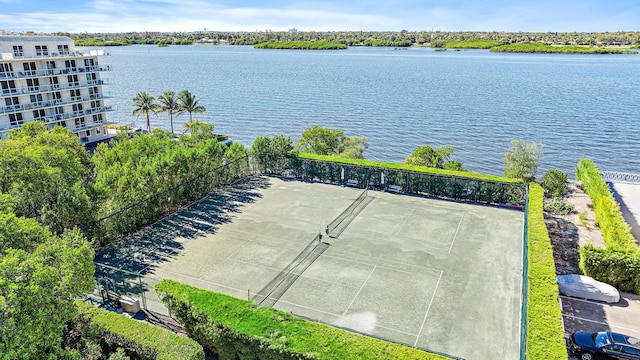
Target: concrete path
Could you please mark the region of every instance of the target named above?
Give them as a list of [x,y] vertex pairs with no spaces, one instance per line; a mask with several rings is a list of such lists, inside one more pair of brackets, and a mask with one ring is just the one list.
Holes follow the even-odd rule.
[[639,246],[640,244],[640,184],[627,183],[621,182],[609,182],[609,184],[615,199],[619,203],[624,219],[630,226],[632,235],[634,236]]

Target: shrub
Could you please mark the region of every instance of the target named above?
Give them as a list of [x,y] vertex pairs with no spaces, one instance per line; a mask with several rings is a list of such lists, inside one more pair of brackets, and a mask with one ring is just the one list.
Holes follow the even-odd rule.
[[527,344],[527,358],[531,360],[540,359],[567,359],[567,354],[564,339],[561,311],[558,301],[559,294],[555,272],[555,267],[552,248],[543,215],[543,203],[544,193],[542,188],[537,184],[531,183],[529,187],[529,197],[527,217],[528,223],[527,237],[528,241],[528,263]]
[[274,309],[255,306],[249,301],[197,288],[170,280],[164,280],[154,287],[163,302],[174,316],[178,319],[191,337],[218,354],[220,359],[386,359],[441,359],[440,355],[433,354],[414,348],[353,333],[295,317],[286,312]]
[[[128,318],[122,315],[104,310],[82,302],[76,301],[79,315],[76,321],[80,323],[84,333],[93,333],[88,342],[92,347],[91,342],[100,341],[102,349],[112,349],[110,353],[118,354],[118,348],[122,348],[126,353],[131,355],[135,354],[135,359],[144,359],[171,360],[175,359],[196,360],[204,359],[204,352],[202,347],[194,341],[180,336],[171,332],[149,324]],[[114,359],[122,359],[123,351],[119,355],[115,355]]]
[[617,250],[596,248],[591,245],[587,245],[580,249],[581,260],[580,266],[585,274],[603,282],[610,284],[623,291],[640,294],[640,251],[623,251]]
[[563,200],[555,197],[552,201],[545,205],[544,210],[553,214],[561,215],[565,215],[575,213],[575,209],[574,206]]
[[590,159],[582,158],[576,167],[576,178],[582,182],[584,191],[589,195],[593,203],[595,215],[603,236],[606,247],[610,249],[636,251],[638,247],[628,225],[625,221],[618,205],[596,166]]
[[544,190],[553,197],[560,197],[564,196],[567,192],[567,187],[568,175],[563,171],[559,169],[551,169],[544,174],[540,183]]

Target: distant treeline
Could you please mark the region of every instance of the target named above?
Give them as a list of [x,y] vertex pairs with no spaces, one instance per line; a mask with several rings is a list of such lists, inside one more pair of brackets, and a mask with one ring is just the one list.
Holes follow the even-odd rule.
[[412,32],[404,30],[398,32],[371,32],[365,31],[335,32],[295,31],[223,32],[209,31],[205,32],[151,33],[147,32],[109,33],[57,33],[53,34],[69,36],[76,41],[76,45],[93,46],[142,44],[155,44],[162,43],[175,45],[200,43],[206,44],[253,45],[260,43],[275,41],[317,41],[321,40],[343,44],[349,46],[384,46],[395,47],[418,46],[432,46],[441,42],[457,44],[459,46],[446,46],[454,48],[467,48],[463,44],[473,43],[486,44],[541,43],[546,45],[607,46],[638,46],[640,42],[640,32],[585,33],[569,32],[552,32],[540,33],[518,32],[513,33],[501,32],[454,32],[422,31]]
[[518,43],[514,44],[510,44],[491,47],[489,51],[496,52],[505,52],[528,53],[551,53],[574,54],[637,54],[637,51],[633,50],[617,48],[583,46],[570,45],[564,46],[556,46],[537,43]]
[[318,41],[289,41],[267,42],[261,43],[254,45],[254,48],[267,49],[284,49],[307,50],[332,50],[347,49],[347,45],[339,43],[320,40]]

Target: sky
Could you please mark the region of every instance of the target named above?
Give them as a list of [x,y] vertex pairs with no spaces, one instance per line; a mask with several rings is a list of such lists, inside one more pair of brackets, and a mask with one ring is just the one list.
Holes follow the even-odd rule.
[[0,0],[0,29],[11,31],[58,32],[131,32],[154,31],[170,32],[215,31],[284,31],[295,28],[301,31],[414,31],[429,30],[452,31],[597,32],[640,31],[640,0],[634,0],[441,0],[369,0],[326,1],[314,0],[191,0]]

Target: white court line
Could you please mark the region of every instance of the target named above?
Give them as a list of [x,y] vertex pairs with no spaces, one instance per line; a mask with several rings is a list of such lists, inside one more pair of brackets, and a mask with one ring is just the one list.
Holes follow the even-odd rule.
[[[413,267],[421,269],[431,270],[435,270],[435,269],[423,266],[411,264],[406,264],[408,263],[398,261],[390,260],[384,258],[380,258],[362,254],[349,252],[335,249],[337,248],[330,247],[327,251],[334,253],[338,253],[343,254],[348,257],[342,258],[336,255],[330,255],[323,252],[323,256],[331,256],[338,259],[347,260],[351,261],[354,256],[372,259],[380,261],[387,263],[392,263],[402,265],[408,267]],[[358,260],[353,261],[361,262],[365,264],[372,265]]]
[[[323,254],[323,257],[331,258],[340,260],[344,262],[347,262],[361,264],[369,266],[376,266],[383,269],[391,270],[404,273],[410,275],[415,275],[418,273],[402,270],[387,266],[383,266],[378,264],[374,262],[368,262],[359,260],[355,260],[350,258],[345,258],[333,255]],[[421,269],[432,270],[436,271],[434,269],[419,267]],[[381,259],[377,260],[384,261],[386,260]]]
[[457,237],[458,232],[461,226],[465,213],[463,212],[458,225],[454,234],[454,236],[449,249],[448,253],[451,253],[453,246]]
[[400,232],[404,227],[413,213],[415,209],[416,208],[412,208],[411,210],[405,219],[405,220],[396,232],[393,237],[393,239],[397,239]]
[[424,318],[417,336],[416,335],[416,340],[414,344],[414,347],[416,347],[422,332],[431,307],[441,280],[443,273],[443,271],[441,271],[438,281],[434,290],[430,301],[427,310],[426,310]]
[[346,318],[346,314],[355,301],[359,294],[362,290],[372,275],[375,270],[377,266],[376,264],[371,271],[369,275],[360,288],[354,297],[349,305],[344,312],[342,316]]

